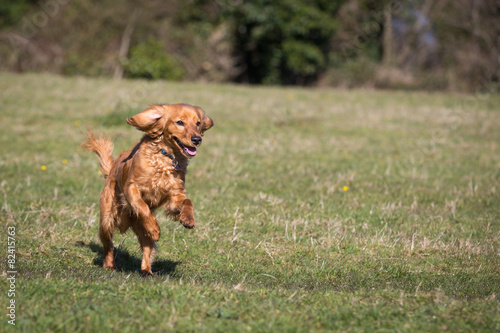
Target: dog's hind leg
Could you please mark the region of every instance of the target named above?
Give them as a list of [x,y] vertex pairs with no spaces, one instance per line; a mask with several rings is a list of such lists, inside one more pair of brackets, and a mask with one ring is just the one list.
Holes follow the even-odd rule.
[[100,239],[103,245],[104,258],[103,263],[103,267],[109,269],[114,270],[116,267],[114,261],[112,235],[109,231],[104,228],[100,227],[99,229],[99,233]]
[[109,269],[113,270],[116,268],[114,260],[112,239],[115,228],[116,220],[117,216],[116,207],[113,202],[113,196],[108,193],[106,186],[101,194],[100,207],[100,215],[99,236],[103,246],[104,258],[103,263],[103,267]]
[[152,275],[151,267],[153,258],[153,254],[155,247],[155,243],[151,237],[149,236],[144,227],[138,217],[130,224],[133,230],[137,236],[140,243],[141,248],[143,256],[141,264],[141,270],[142,274],[147,275]]

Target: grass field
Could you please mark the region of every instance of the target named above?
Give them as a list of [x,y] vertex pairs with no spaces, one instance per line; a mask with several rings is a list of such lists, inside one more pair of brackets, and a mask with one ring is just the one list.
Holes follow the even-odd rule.
[[[323,90],[75,78],[0,73],[0,188],[2,232],[1,331],[48,332],[131,332],[142,331],[269,332],[294,331],[500,332],[500,96],[354,90]],[[115,141],[115,155],[138,140],[141,134],[123,121],[149,104],[185,102],[203,107],[215,122],[188,171],[187,190],[194,204],[198,227],[189,231],[158,212],[162,233],[151,278],[139,275],[141,252],[133,232],[115,236],[117,272],[102,269],[102,248],[98,239],[99,195],[103,185],[95,156],[78,148],[87,127],[109,135]],[[15,230],[15,261],[8,267],[8,231]],[[10,288],[7,271],[16,269],[15,295],[7,295]],[[10,300],[15,300],[15,328],[7,322]]]

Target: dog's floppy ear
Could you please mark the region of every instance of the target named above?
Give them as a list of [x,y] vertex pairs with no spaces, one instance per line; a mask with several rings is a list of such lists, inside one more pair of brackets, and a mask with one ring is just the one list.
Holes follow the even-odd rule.
[[213,120],[209,117],[203,112],[202,122],[201,131],[204,132],[214,126],[214,124]]
[[129,124],[144,132],[151,137],[156,137],[162,133],[163,129],[162,122],[161,120],[164,115],[162,109],[153,106],[149,108],[126,120],[128,124]]

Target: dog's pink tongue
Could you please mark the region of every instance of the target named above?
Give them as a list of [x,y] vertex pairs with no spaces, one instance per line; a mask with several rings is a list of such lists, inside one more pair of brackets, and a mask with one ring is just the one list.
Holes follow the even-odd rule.
[[196,154],[196,148],[194,147],[186,147],[185,145],[184,150],[187,154],[191,156],[195,156]]

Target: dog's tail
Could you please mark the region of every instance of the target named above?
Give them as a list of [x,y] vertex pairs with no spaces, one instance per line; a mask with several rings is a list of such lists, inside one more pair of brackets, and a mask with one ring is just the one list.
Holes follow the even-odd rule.
[[81,147],[85,148],[93,152],[95,152],[98,157],[100,164],[100,170],[104,176],[108,176],[112,168],[114,161],[112,155],[113,147],[113,143],[108,139],[104,136],[98,137],[96,138],[92,130],[90,128],[87,134],[88,140],[81,143]]

